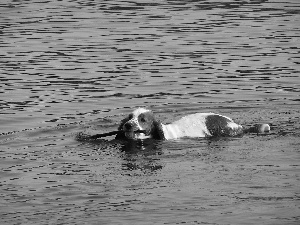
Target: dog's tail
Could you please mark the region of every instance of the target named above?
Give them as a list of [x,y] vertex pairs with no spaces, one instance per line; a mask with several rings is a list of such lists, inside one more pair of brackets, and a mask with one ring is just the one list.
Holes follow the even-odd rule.
[[252,126],[243,130],[245,131],[243,132],[248,133],[253,133],[262,134],[269,133],[271,129],[269,124],[256,124]]

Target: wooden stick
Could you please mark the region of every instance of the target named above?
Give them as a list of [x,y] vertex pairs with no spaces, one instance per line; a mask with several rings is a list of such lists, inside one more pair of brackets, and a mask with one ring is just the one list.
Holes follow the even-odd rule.
[[[95,139],[104,137],[116,135],[123,132],[124,131],[113,131],[109,132],[101,134],[100,134],[93,135],[87,138],[91,139]],[[144,133],[147,131],[140,130],[136,130],[138,131],[134,131],[134,133]]]
[[95,139],[104,137],[111,136],[118,134],[123,131],[113,131],[111,132],[100,134],[93,135],[88,138],[91,139]]

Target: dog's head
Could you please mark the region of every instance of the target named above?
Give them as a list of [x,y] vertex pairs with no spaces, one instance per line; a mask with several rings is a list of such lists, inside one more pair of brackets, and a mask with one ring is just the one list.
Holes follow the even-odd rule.
[[156,120],[151,110],[150,110],[143,108],[139,108],[135,110],[134,110],[129,116],[122,120],[120,125],[118,129],[124,132],[124,136],[129,139],[142,139],[149,138],[160,139],[164,139],[162,128],[162,126],[160,122]]

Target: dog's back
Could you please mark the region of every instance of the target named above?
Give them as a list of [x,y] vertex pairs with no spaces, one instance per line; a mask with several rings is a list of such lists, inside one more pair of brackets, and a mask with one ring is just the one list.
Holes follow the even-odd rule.
[[164,134],[166,139],[171,139],[183,137],[199,137],[220,136],[235,136],[239,135],[243,133],[243,127],[233,122],[233,120],[227,117],[220,115],[212,113],[195,113],[197,114],[192,114],[184,117],[172,123],[167,125],[163,125]]

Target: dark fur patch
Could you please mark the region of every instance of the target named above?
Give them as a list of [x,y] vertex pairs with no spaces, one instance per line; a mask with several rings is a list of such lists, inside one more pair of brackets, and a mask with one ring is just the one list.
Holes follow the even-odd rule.
[[154,139],[160,140],[164,140],[165,139],[163,131],[161,122],[157,120],[156,119],[154,115],[151,111],[147,112],[146,112],[139,115],[138,120],[141,126],[142,127],[146,129],[147,135],[152,135],[150,136]]
[[229,127],[228,128],[228,123],[233,122],[231,121],[225,117],[218,115],[210,115],[206,117],[206,124],[207,128],[211,134],[213,136],[217,137],[236,136],[241,134],[242,133],[242,129],[233,129]]
[[152,137],[155,139],[160,140],[165,140],[164,131],[163,133],[162,125],[160,121],[154,120],[152,125],[153,125],[151,133],[152,133]]
[[116,135],[115,139],[126,139],[125,132],[123,130],[123,125],[127,122],[132,118],[132,115],[130,115],[128,116],[122,120],[121,121],[118,128],[118,131],[122,131],[120,132]]

